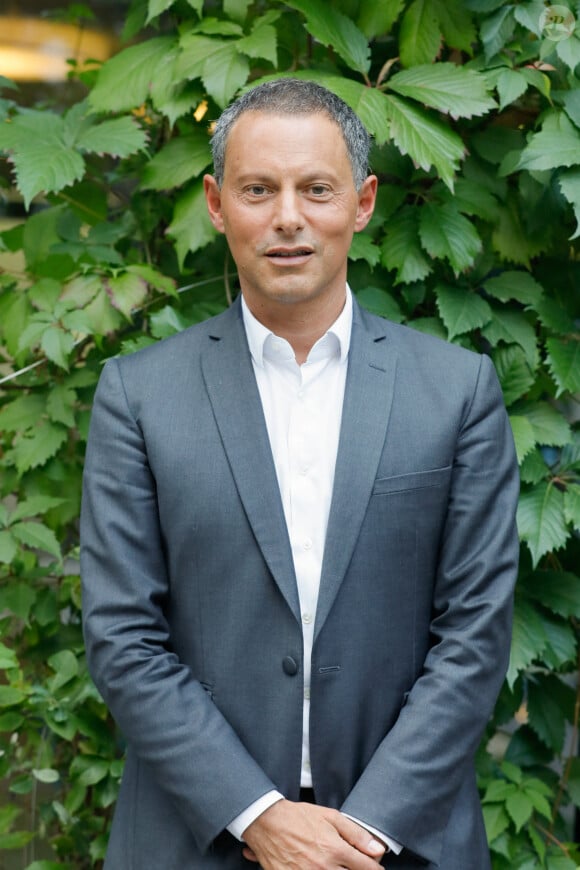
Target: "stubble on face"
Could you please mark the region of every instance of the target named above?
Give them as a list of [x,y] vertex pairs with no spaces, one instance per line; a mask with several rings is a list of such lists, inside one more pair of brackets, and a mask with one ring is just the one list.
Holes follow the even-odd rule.
[[314,326],[314,332],[331,325],[344,305],[348,252],[354,231],[362,229],[370,218],[376,190],[376,179],[371,175],[360,192],[356,191],[346,146],[338,125],[324,114],[284,116],[248,111],[233,126],[227,144],[224,178],[221,191],[210,177],[206,175],[206,193],[214,227],[225,233],[237,267],[244,298],[255,315],[271,329],[273,322],[287,324],[291,321]]

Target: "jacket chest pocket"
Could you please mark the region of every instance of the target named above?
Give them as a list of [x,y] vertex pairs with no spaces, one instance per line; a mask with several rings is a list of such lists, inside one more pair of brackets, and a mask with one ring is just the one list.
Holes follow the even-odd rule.
[[419,491],[433,488],[448,487],[451,475],[452,466],[402,474],[383,478],[376,478],[372,494],[378,496],[397,494],[412,493]]

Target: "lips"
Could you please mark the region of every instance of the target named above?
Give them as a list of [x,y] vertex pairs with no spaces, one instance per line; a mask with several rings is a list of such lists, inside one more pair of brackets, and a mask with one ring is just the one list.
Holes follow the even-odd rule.
[[274,248],[266,251],[266,257],[274,259],[293,259],[307,257],[311,255],[313,251],[310,247],[304,246],[306,247],[286,248]]

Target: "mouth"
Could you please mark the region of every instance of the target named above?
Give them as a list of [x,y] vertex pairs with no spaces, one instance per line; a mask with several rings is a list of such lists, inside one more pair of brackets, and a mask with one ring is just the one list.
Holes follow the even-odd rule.
[[265,255],[268,259],[280,262],[303,261],[308,258],[313,254],[312,248],[305,246],[306,247],[286,248],[274,248],[267,251]]

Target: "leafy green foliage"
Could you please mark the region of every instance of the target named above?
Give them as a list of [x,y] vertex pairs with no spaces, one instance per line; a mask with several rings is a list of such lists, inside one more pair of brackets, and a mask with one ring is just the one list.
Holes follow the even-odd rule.
[[[11,256],[0,276],[0,765],[11,799],[0,811],[0,849],[20,849],[27,870],[100,867],[122,766],[122,743],[87,674],[82,644],[77,559],[80,480],[92,395],[104,358],[145,346],[222,310],[237,289],[233,263],[208,219],[201,181],[210,164],[209,125],[231,98],[254,82],[287,74],[320,81],[352,105],[375,138],[371,165],[381,181],[376,213],[365,233],[355,236],[350,253],[350,282],[361,303],[377,314],[492,356],[506,401],[521,471],[522,488],[518,516],[522,552],[509,674],[479,754],[478,770],[494,870],[573,870],[580,861],[569,824],[571,810],[580,806],[580,767],[570,737],[577,730],[580,587],[580,431],[578,427],[580,288],[580,41],[576,35],[555,43],[541,30],[542,0],[507,5],[496,0],[308,0],[206,3],[201,0],[151,0],[133,5],[124,31],[133,42],[104,64],[86,88],[86,98],[70,106],[24,106],[13,83],[0,77],[0,150],[9,177],[32,214],[21,224],[0,233],[0,257]],[[42,860],[38,846],[52,850],[54,860]]]

